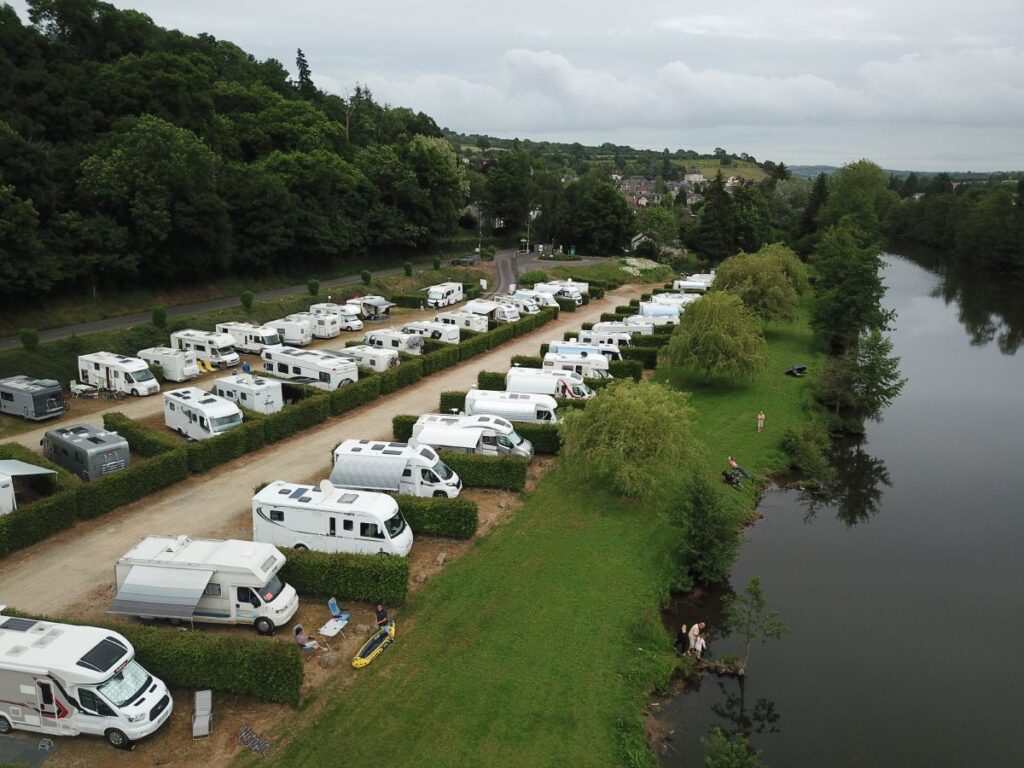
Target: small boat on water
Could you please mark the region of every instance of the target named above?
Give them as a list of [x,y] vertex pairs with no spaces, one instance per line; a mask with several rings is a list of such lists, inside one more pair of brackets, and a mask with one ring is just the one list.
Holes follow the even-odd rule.
[[389,621],[368,639],[357,653],[352,662],[352,668],[359,669],[367,666],[379,656],[387,646],[394,642],[396,634],[395,621]]

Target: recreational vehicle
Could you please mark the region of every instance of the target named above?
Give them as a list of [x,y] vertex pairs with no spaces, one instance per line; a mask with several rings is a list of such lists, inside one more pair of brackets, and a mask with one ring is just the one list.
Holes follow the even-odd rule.
[[456,326],[440,322],[422,321],[409,322],[401,328],[401,333],[414,334],[448,344],[460,344],[460,329]]
[[605,332],[595,330],[585,331],[578,332],[577,339],[580,343],[587,343],[603,348],[608,346],[613,347],[620,348],[624,346],[632,346],[632,336],[628,333]]
[[115,571],[117,594],[107,612],[145,618],[164,618],[176,623],[185,621],[253,625],[260,634],[269,635],[292,619],[299,607],[296,590],[279,578],[278,573],[285,563],[285,556],[271,544],[237,540],[193,539],[184,535],[174,536],[148,536],[117,561]]
[[148,672],[136,659],[133,646],[125,637],[108,628],[61,624],[48,621],[2,615],[7,606],[0,605],[0,736],[16,729],[47,736],[76,736],[82,734],[102,736],[114,747],[123,749],[158,730],[168,719],[173,709],[172,697],[166,685]]
[[688,292],[703,293],[709,288],[709,284],[701,280],[685,279],[674,279],[672,285],[673,290]]
[[390,319],[391,308],[397,305],[381,296],[369,295],[368,296],[358,297],[352,300],[360,309],[363,316],[370,320],[380,321]]
[[518,422],[547,424],[558,423],[557,404],[553,396],[533,393],[505,392],[473,389],[467,393],[465,401],[465,416],[488,415],[501,417],[511,422]]
[[56,472],[50,469],[36,466],[19,460],[0,460],[0,516],[7,514],[17,509],[17,497],[13,479],[19,477],[55,476]]
[[691,304],[701,299],[700,295],[692,293],[663,293],[652,296],[652,302],[659,304],[666,304],[679,306],[681,311]]
[[601,345],[583,342],[574,339],[569,341],[550,341],[548,347],[548,352],[562,354],[586,354],[593,355],[598,354],[603,355],[609,360],[622,360],[622,355],[618,346],[614,344],[607,344]]
[[172,349],[168,347],[153,347],[138,351],[138,357],[146,362],[148,366],[156,365],[160,366],[164,378],[169,381],[180,382],[200,377],[200,373],[195,352]]
[[358,373],[356,365],[349,360],[339,358],[336,354],[323,350],[312,349],[304,350],[291,347],[281,347],[263,351],[264,370],[279,377],[292,379],[297,378],[309,379],[312,386],[329,391],[358,381]]
[[413,355],[420,355],[423,351],[423,337],[417,334],[400,332],[392,329],[371,330],[364,335],[364,344],[382,349],[389,349]]
[[639,304],[640,315],[645,318],[671,318],[672,321],[677,322],[683,308],[678,304],[653,301],[647,302],[641,301]]
[[317,487],[274,480],[252,498],[253,541],[286,547],[333,553],[385,554],[403,557],[409,554],[413,541],[413,532],[402,515],[394,498],[383,493],[336,487],[325,479]]
[[486,316],[466,311],[451,311],[438,313],[434,318],[434,322],[437,322],[458,327],[477,332],[487,332],[489,328],[488,323],[488,319]]
[[[633,335],[652,335],[654,332],[653,324],[646,321],[638,316],[633,316],[634,322],[614,321],[603,321],[593,324],[592,331],[600,333],[609,333]],[[584,330],[581,334],[581,339],[583,333],[588,333]]]
[[130,463],[130,449],[128,441],[116,433],[87,424],[48,430],[41,441],[44,457],[70,471],[84,481],[90,481],[127,468]]
[[333,451],[334,465],[329,481],[337,487],[387,492],[424,497],[457,497],[463,485],[458,475],[444,464],[435,451],[427,447],[414,447],[405,443],[350,439],[343,442]]
[[279,331],[269,324],[263,325],[257,325],[245,322],[227,322],[219,323],[215,326],[217,332],[232,337],[234,349],[247,353],[256,354],[262,353],[262,349],[279,346],[283,343]]
[[559,306],[552,293],[539,291],[530,289],[517,289],[512,295],[513,297],[532,301],[540,307],[551,307],[556,308]]
[[498,295],[492,299],[497,303],[513,307],[518,311],[520,315],[528,315],[539,314],[541,310],[539,305],[533,300],[507,295]]
[[312,342],[314,335],[314,323],[304,318],[285,317],[269,321],[267,325],[273,328],[279,336],[283,345],[296,346],[305,346]]
[[533,286],[533,290],[538,292],[549,293],[556,297],[560,297],[568,299],[572,301],[578,306],[583,304],[582,293],[588,293],[589,283],[579,283],[571,281],[551,281],[544,283],[538,283]]
[[135,396],[146,396],[159,393],[160,385],[144,360],[136,357],[131,357],[108,352],[96,352],[78,357],[78,373],[80,382],[115,392],[121,392]]
[[58,382],[51,379],[37,379],[23,374],[0,379],[0,412],[36,421],[50,418],[63,414],[66,408],[63,392]]
[[547,352],[543,359],[543,370],[560,372],[573,371],[580,374],[585,378],[612,378],[609,369],[609,359],[599,351],[595,350],[590,352],[586,351],[574,353]]
[[243,419],[242,413],[234,403],[203,391],[195,387],[186,387],[164,393],[164,416],[166,426],[191,440],[209,439],[240,425]]
[[230,401],[241,407],[263,414],[273,414],[282,410],[284,405],[281,381],[261,377],[257,375],[232,373],[232,375],[214,380],[211,393]]
[[401,360],[397,351],[388,349],[381,349],[367,345],[353,345],[340,350],[324,350],[329,354],[355,363],[358,367],[366,370],[382,372],[399,365]]
[[710,273],[696,273],[689,276],[688,280],[702,283],[710,287],[714,282],[716,277],[716,273],[713,269]]
[[329,302],[311,304],[310,313],[319,316],[333,316],[337,318],[341,329],[347,331],[358,331],[363,329],[363,323],[358,316],[362,310],[356,305],[341,305]]
[[215,367],[228,368],[239,364],[240,358],[233,346],[234,342],[233,337],[227,334],[191,329],[186,329],[170,334],[170,346],[180,350],[194,352],[197,359]]
[[490,321],[509,323],[520,321],[520,316],[519,312],[515,307],[501,304],[496,302],[482,299],[477,299],[467,303],[464,307],[464,311],[486,317]]
[[[654,327],[669,325],[677,325],[679,321],[678,314],[670,314],[639,314],[630,316],[625,319],[626,325],[631,325],[648,326],[652,327],[652,334]],[[660,305],[664,307],[670,305]]]
[[439,308],[451,305],[463,300],[464,296],[463,284],[458,282],[447,282],[430,286],[426,289],[427,297],[426,303],[428,307]]
[[588,399],[596,394],[585,383],[582,375],[573,371],[557,371],[549,369],[514,367],[506,374],[506,391],[523,393],[546,394],[555,397],[574,399]]
[[341,326],[339,315],[335,314],[324,314],[318,315],[311,312],[300,312],[288,315],[283,319],[288,320],[302,320],[308,322],[312,329],[312,335],[316,338],[324,339],[337,337],[341,331]]
[[508,420],[492,415],[461,415],[423,414],[414,425],[410,445],[427,445],[439,451],[444,450],[485,455],[533,457],[533,445],[519,435]]

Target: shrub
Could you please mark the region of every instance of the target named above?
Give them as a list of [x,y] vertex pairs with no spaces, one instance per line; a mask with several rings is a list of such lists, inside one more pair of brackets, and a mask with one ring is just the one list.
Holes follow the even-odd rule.
[[568,312],[574,312],[577,310],[577,306],[574,300],[556,295],[555,300],[560,310]]
[[381,395],[392,393],[421,379],[423,375],[423,363],[421,358],[404,362],[397,366],[379,374]]
[[620,350],[624,360],[629,361],[637,361],[641,363],[644,368],[652,369],[657,367],[657,363],[658,349],[654,347],[644,347],[638,346],[628,347],[622,346]]
[[331,416],[339,416],[374,400],[381,394],[381,376],[367,376],[361,373],[361,378],[356,382],[331,392],[329,396]]
[[520,366],[522,367],[538,369],[543,367],[543,361],[541,357],[524,355],[516,355],[511,358],[511,366]]
[[396,497],[400,510],[412,529],[414,535],[426,535],[460,539],[470,539],[476,532],[478,525],[478,506],[468,499],[424,498],[403,495]]
[[110,412],[103,414],[104,428],[109,431],[116,432],[127,440],[131,449],[144,457],[151,457],[181,448],[182,442],[170,433],[155,429],[132,419],[119,412]]
[[599,379],[595,379],[585,378],[584,381],[592,390],[597,391],[607,387],[616,381],[616,379],[603,378]]
[[329,395],[320,391],[317,395],[311,396],[294,403],[275,414],[265,415],[260,419],[263,423],[264,443],[273,443],[286,438],[300,431],[324,422],[330,417],[331,405]]
[[457,473],[466,487],[487,487],[511,490],[522,490],[525,486],[529,460],[523,457],[503,456],[489,456],[461,453],[446,452],[442,455],[444,462]]
[[525,272],[518,276],[517,281],[518,285],[523,286],[532,286],[538,283],[550,281],[548,275],[542,270],[530,270],[532,271]]
[[433,269],[436,271],[441,269],[441,258],[438,256],[434,256],[432,261],[433,265]]
[[151,317],[151,321],[154,326],[159,329],[165,328],[167,323],[167,310],[162,306],[158,306],[153,308]]
[[448,391],[440,393],[439,406],[439,412],[444,413],[461,412],[465,410],[465,404],[466,392],[458,391]]
[[157,363],[149,363],[148,366],[150,370],[158,382],[162,384],[167,381],[163,367]]
[[641,381],[643,372],[644,364],[638,360],[624,360],[620,361],[609,361],[609,372],[615,379],[631,378],[635,381]]
[[372,278],[372,273],[367,269],[363,269],[360,273],[360,278],[362,282],[365,286],[369,286],[371,282]]
[[213,438],[189,443],[186,447],[189,469],[194,474],[203,473],[214,467],[235,459],[250,451],[257,450],[263,443],[263,421],[250,421]]
[[320,282],[315,279],[310,279],[307,283],[307,290],[310,296],[316,296],[319,294],[320,286]]
[[188,464],[186,451],[183,447],[167,452],[161,453],[147,460],[133,464],[129,468],[82,485],[76,493],[75,516],[78,520],[91,519],[188,478]]
[[403,414],[394,416],[392,420],[393,434],[396,441],[401,442],[408,442],[411,438],[414,425],[419,418],[416,415]]
[[820,422],[815,420],[804,423],[797,427],[787,428],[780,441],[780,448],[789,459],[790,466],[798,470],[805,478],[819,481],[829,478],[831,470],[827,456],[830,440],[827,428]]
[[413,263],[410,261],[405,261],[403,264],[403,268],[405,276],[411,277],[413,273]]
[[624,320],[633,313],[626,314],[614,313],[602,313],[600,316],[600,322],[620,322]]
[[66,490],[33,502],[0,517],[0,557],[43,540],[59,531],[71,526],[74,521],[76,490]]
[[422,371],[423,375],[427,376],[457,364],[460,360],[460,351],[458,345],[447,344],[443,344],[441,348],[427,353],[421,357]]
[[409,576],[409,564],[407,559],[380,554],[323,553],[303,550],[283,549],[286,558],[286,562],[279,575],[302,594],[344,600],[371,602],[383,602],[390,605],[399,605],[403,603],[408,592]]
[[561,438],[557,425],[549,424],[522,423],[516,422],[514,426],[518,434],[532,443],[535,453],[539,454],[556,455],[560,453],[561,447]]
[[463,341],[458,345],[460,360],[466,360],[476,355],[483,353],[489,349],[491,338],[489,333],[482,333],[476,336]]
[[485,371],[479,371],[477,379],[477,385],[478,389],[487,390],[504,391],[506,387],[505,378],[507,375],[499,372]]
[[638,312],[633,306],[617,306],[614,311],[618,314],[621,314],[627,317]]
[[19,330],[18,335],[19,340],[22,346],[26,351],[31,352],[36,351],[39,345],[39,335],[37,330],[33,328],[24,328]]
[[240,297],[241,304],[247,313],[251,311],[254,300],[254,294],[250,291],[247,290],[242,293]]

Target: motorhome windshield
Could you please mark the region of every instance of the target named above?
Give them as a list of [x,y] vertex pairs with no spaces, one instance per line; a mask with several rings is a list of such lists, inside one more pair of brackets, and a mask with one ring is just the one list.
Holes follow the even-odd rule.
[[[509,443],[513,446],[517,446],[523,443],[523,438],[519,436],[517,432],[513,430],[505,437]],[[499,444],[501,441],[499,438]]]
[[400,535],[405,530],[407,523],[401,513],[396,511],[395,515],[385,522],[385,526],[387,530],[389,537],[393,539]]
[[572,390],[573,394],[578,397],[589,397],[593,395],[593,391],[586,384],[572,384]]
[[211,428],[213,432],[222,432],[227,430],[242,423],[242,416],[239,412],[229,416],[210,418]]
[[281,345],[281,341],[280,336],[276,333],[272,334],[266,335],[262,338],[262,343],[268,346],[272,346]]
[[444,462],[439,459],[436,464],[432,468],[442,480],[449,480],[453,475],[452,470],[446,466]]
[[260,595],[266,604],[274,601],[285,587],[285,583],[276,574],[260,589]]
[[214,354],[223,357],[228,357],[234,354],[234,348],[230,346],[227,347],[215,348],[212,350]]
[[99,685],[98,689],[108,701],[116,707],[123,707],[138,697],[150,683],[151,678],[144,668],[133,659],[114,676]]
[[155,377],[153,373],[147,368],[142,370],[132,372],[132,376],[136,382],[143,382],[153,380]]

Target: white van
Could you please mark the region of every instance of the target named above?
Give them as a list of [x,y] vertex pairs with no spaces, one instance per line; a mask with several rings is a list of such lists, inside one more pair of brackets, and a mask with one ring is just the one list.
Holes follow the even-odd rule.
[[201,376],[194,351],[185,351],[173,349],[169,347],[153,347],[138,351],[138,357],[143,360],[149,365],[160,365],[164,378],[170,381],[179,382],[190,380]]
[[239,406],[262,414],[272,414],[283,410],[284,405],[282,385],[280,381],[243,373],[233,373],[232,375],[214,380],[211,393],[233,402]]
[[571,300],[578,306],[583,304],[582,293],[588,293],[589,284],[570,281],[551,281],[544,283],[538,283],[533,286],[534,291],[549,293],[556,297],[559,297]]
[[270,321],[266,324],[272,327],[280,337],[282,345],[297,346],[305,346],[312,342],[314,334],[314,325],[311,321],[301,318],[284,317]]
[[425,289],[427,294],[426,305],[429,307],[438,308],[451,305],[463,300],[464,296],[463,284],[458,282],[447,282],[439,284],[432,285]]
[[384,493],[338,488],[325,479],[316,487],[279,481],[272,482],[257,493],[252,500],[253,541],[302,550],[372,554],[381,553],[403,557],[408,555],[413,542],[413,532],[402,515],[394,498]]
[[381,329],[367,332],[364,336],[364,344],[381,349],[388,349],[413,355],[419,355],[423,353],[423,337],[417,334],[400,332],[392,329]]
[[687,278],[673,280],[672,286],[673,290],[679,291],[701,293],[705,293],[711,285],[701,280],[695,280]]
[[467,393],[465,401],[465,415],[493,415],[515,422],[550,424],[558,422],[557,404],[553,396],[543,394],[493,391],[472,389]]
[[312,349],[299,349],[291,347],[280,347],[263,351],[261,356],[264,362],[264,370],[281,378],[294,379],[301,379],[303,383],[328,391],[332,391],[346,385],[354,383],[358,380],[358,371],[355,363],[326,350]]
[[186,329],[170,334],[170,346],[180,350],[194,352],[198,360],[204,361],[215,367],[228,368],[239,364],[240,358],[234,347],[234,338],[228,334],[190,329]]
[[164,416],[166,426],[191,440],[209,439],[240,425],[243,419],[242,413],[233,402],[202,391],[194,386],[164,392]]
[[452,311],[448,312],[442,312],[435,315],[434,320],[436,322],[482,333],[489,331],[488,320],[487,316],[464,311]]
[[528,315],[539,314],[541,310],[537,303],[531,299],[527,299],[506,295],[493,296],[493,301],[500,304],[513,307],[518,311],[520,315]]
[[582,343],[592,344],[602,348],[607,347],[612,347],[619,348],[623,346],[632,346],[632,335],[629,333],[620,333],[599,331],[595,330],[585,331],[581,330],[577,336],[577,340]]
[[133,743],[157,731],[167,720],[173,710],[172,694],[162,680],[152,675],[136,660],[134,647],[124,636],[108,628],[53,623],[49,621],[3,615],[7,607],[0,604],[0,737],[18,729],[46,736],[76,736],[82,734],[102,736],[115,748],[129,749]]
[[416,321],[405,324],[400,331],[406,334],[414,334],[448,344],[460,344],[460,329],[456,326],[444,323],[427,321]]
[[631,335],[652,335],[654,331],[653,323],[647,322],[647,319],[637,316],[632,316],[632,322],[628,321],[603,321],[593,324],[592,330],[601,333],[623,333]]
[[[638,314],[627,317],[624,322],[628,325],[633,325],[643,327],[650,327],[653,334],[653,328],[660,326],[671,325],[677,325],[679,320],[678,315],[668,314]],[[660,305],[664,307],[670,305]]]
[[79,356],[78,361],[79,382],[112,391],[138,396],[146,396],[159,393],[160,385],[144,360],[137,357],[131,357],[108,352],[98,352]]
[[246,322],[226,322],[216,324],[215,328],[218,333],[225,334],[232,338],[235,349],[246,353],[259,354],[266,348],[280,346],[282,342],[282,338],[276,329],[268,325],[258,325]]
[[388,349],[381,349],[367,345],[353,345],[340,350],[324,350],[329,354],[355,363],[357,367],[366,370],[382,372],[399,365],[401,360],[397,351]]
[[334,466],[330,478],[331,483],[339,487],[388,492],[424,497],[457,497],[462,487],[460,477],[443,463],[435,451],[426,447],[414,447],[405,443],[350,439],[343,442],[334,450]]
[[363,329],[363,323],[359,316],[361,309],[356,305],[341,305],[329,302],[311,304],[310,312],[318,316],[330,315],[336,317],[341,329],[347,331],[358,331]]
[[238,540],[193,539],[184,535],[174,536],[148,536],[118,560],[115,567],[117,594],[107,612],[140,617],[144,619],[164,618],[176,623],[185,621],[253,625],[260,634],[269,635],[290,621],[298,609],[298,597],[294,588],[282,581],[277,574],[285,563],[285,556],[270,544]]
[[435,449],[484,455],[533,457],[533,445],[519,435],[508,420],[492,415],[459,415],[423,414],[414,425],[409,445],[427,445]]
[[520,321],[520,315],[518,310],[514,307],[483,299],[477,299],[467,303],[464,307],[464,311],[483,316],[490,320],[509,323]]
[[552,293],[539,291],[531,289],[523,289],[519,288],[511,295],[515,298],[530,300],[540,307],[551,307],[556,308],[559,306]]
[[622,360],[622,355],[618,345],[609,344],[601,345],[583,342],[573,339],[568,341],[562,341],[552,340],[548,345],[548,352],[562,354],[585,354],[592,355],[599,354],[603,355],[609,360]]
[[580,374],[586,379],[613,378],[609,371],[609,359],[599,351],[571,353],[547,352],[543,359],[543,370],[560,372],[573,371]]
[[311,312],[301,312],[288,315],[283,319],[288,320],[302,320],[308,322],[312,329],[312,335],[316,338],[324,339],[337,337],[341,331],[341,324],[339,320],[339,316],[335,314],[324,314],[318,315]]
[[506,373],[506,391],[513,392],[543,394],[561,398],[576,399],[588,399],[596,394],[587,386],[582,375],[573,371],[564,371],[519,367],[513,367]]

